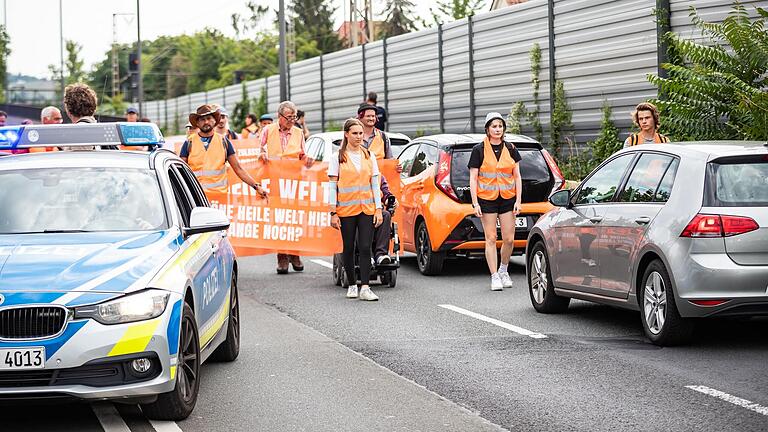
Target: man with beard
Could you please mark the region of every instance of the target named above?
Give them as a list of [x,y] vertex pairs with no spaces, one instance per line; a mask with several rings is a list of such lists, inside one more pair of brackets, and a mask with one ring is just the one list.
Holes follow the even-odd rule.
[[181,148],[179,156],[189,165],[205,191],[227,192],[227,174],[225,164],[228,162],[238,177],[253,188],[261,197],[266,197],[267,193],[240,164],[231,141],[226,137],[215,132],[214,127],[220,122],[220,113],[211,106],[206,104],[197,108],[196,112],[189,115],[190,124],[197,126],[198,130],[196,134],[190,135]]

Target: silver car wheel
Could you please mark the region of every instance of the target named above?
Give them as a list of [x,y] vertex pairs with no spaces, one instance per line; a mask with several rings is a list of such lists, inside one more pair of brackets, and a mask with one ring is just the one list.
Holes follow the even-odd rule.
[[548,283],[547,274],[547,262],[543,252],[539,250],[535,254],[531,262],[531,282],[530,286],[535,300],[540,305],[544,300]]
[[664,281],[660,273],[654,271],[647,278],[644,291],[644,299],[643,304],[646,323],[650,332],[655,335],[661,333],[666,320],[666,289]]

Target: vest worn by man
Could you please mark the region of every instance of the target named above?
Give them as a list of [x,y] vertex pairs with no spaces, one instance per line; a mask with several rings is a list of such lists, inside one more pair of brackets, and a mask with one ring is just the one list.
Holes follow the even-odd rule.
[[371,181],[373,174],[373,161],[370,157],[367,149],[361,149],[363,155],[361,158],[361,166],[359,172],[349,157],[339,165],[339,175],[337,184],[338,190],[337,210],[338,217],[347,217],[359,215],[361,213],[372,216],[375,212],[375,207],[374,194],[371,185]]
[[[671,140],[666,136],[658,133],[654,133],[654,143],[667,143]],[[640,133],[635,133],[630,136],[629,146],[633,146],[641,144],[640,139]]]
[[299,159],[302,152],[302,140],[303,136],[300,129],[294,128],[291,130],[291,134],[285,149],[282,148],[279,124],[273,123],[274,124],[267,125],[263,133],[267,133],[267,156],[270,158],[292,158]]
[[368,151],[372,154],[374,154],[377,160],[385,160],[385,143],[384,138],[381,131],[375,128],[374,129],[374,137],[368,147]]
[[226,193],[228,184],[227,179],[226,165],[227,153],[225,143],[221,135],[214,133],[207,148],[198,134],[195,134],[189,137],[189,149],[188,164],[201,184],[202,188],[207,191],[209,190]]
[[478,189],[477,196],[484,200],[491,201],[495,200],[500,196],[505,199],[510,199],[514,197],[516,192],[515,187],[514,170],[516,163],[512,157],[505,143],[502,143],[501,157],[497,160],[490,142],[487,138],[484,141],[484,151],[483,162],[479,169],[478,176]]

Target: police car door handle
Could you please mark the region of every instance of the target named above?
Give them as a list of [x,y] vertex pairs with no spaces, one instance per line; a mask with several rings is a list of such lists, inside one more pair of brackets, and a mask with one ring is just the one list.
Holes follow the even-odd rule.
[[651,217],[644,216],[643,217],[639,217],[635,219],[635,221],[637,224],[644,225],[649,223],[651,219],[649,218]]
[[217,244],[212,244],[211,247],[212,252],[214,255],[218,252],[219,248],[219,245]]
[[604,217],[600,216],[589,217],[590,222],[591,222],[595,224],[599,223],[604,219],[602,218]]
[[220,232],[220,236],[223,238],[226,238],[227,236],[227,231],[225,230]]

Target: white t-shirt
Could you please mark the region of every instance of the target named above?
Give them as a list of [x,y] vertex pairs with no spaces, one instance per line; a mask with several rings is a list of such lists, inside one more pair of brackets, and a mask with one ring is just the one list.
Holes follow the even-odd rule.
[[[362,151],[354,152],[347,149],[346,155],[358,171],[360,171],[363,154]],[[329,161],[328,172],[328,176],[339,176],[339,162],[338,153],[334,153]],[[369,155],[373,162],[372,167],[372,175],[375,176],[380,175],[375,156],[372,152]]]

